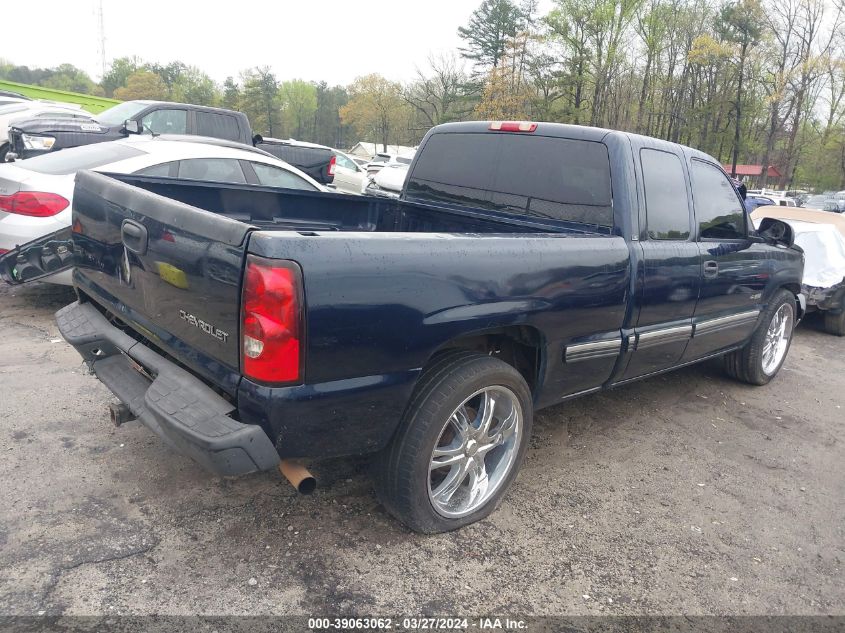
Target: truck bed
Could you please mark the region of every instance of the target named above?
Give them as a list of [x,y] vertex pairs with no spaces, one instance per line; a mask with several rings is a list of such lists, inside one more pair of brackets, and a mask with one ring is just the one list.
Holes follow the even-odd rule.
[[604,227],[522,217],[484,209],[457,208],[397,200],[344,194],[289,190],[253,185],[224,184],[131,175],[105,174],[111,178],[177,201],[267,230],[397,232],[420,233],[568,233],[581,234],[610,232]]

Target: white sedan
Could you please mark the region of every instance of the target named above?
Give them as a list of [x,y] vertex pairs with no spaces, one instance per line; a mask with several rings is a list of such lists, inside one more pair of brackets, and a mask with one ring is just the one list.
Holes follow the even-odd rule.
[[357,162],[349,155],[338,150],[333,149],[336,157],[335,170],[333,183],[336,189],[346,193],[361,194],[367,183],[367,172],[366,168]]
[[[327,191],[320,184],[292,166],[260,150],[234,142],[191,136],[160,136],[156,137],[131,135],[126,139],[71,148],[20,161],[0,165],[0,255],[17,247],[66,227],[70,226],[75,174],[80,170],[167,177],[225,183],[255,184],[282,188],[315,191]],[[70,272],[66,271],[43,279],[48,282],[70,284]]]

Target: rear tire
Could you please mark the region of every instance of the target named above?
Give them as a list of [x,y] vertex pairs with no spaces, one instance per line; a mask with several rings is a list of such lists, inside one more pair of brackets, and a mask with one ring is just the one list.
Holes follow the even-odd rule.
[[827,333],[838,336],[845,336],[845,305],[838,313],[825,312],[824,317],[824,328]]
[[782,289],[776,293],[759,319],[759,323],[750,340],[743,348],[725,355],[724,364],[726,372],[735,379],[754,385],[764,385],[771,381],[777,374],[787,357],[796,322],[796,304],[794,295],[790,292]]
[[454,351],[438,356],[422,374],[393,442],[377,457],[375,482],[378,495],[388,511],[409,528],[422,533],[438,533],[457,529],[486,517],[498,506],[517,473],[527,448],[532,424],[532,404],[531,393],[522,375],[510,365],[485,355],[464,351]]

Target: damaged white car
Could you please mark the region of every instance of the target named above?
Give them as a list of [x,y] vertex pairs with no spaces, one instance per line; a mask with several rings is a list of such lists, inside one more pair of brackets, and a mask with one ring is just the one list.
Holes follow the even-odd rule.
[[795,234],[795,243],[805,251],[805,262],[802,289],[807,301],[807,311],[823,311],[825,331],[838,336],[845,336],[845,216],[825,211],[775,206],[765,206],[755,209],[751,217],[757,227],[764,218],[775,218],[790,224]]

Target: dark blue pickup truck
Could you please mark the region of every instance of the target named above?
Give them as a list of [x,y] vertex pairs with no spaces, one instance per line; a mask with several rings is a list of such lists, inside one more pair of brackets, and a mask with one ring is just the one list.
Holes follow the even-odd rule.
[[374,453],[376,487],[387,509],[415,531],[438,532],[464,526],[492,512],[515,477],[529,441],[533,410],[720,355],[730,375],[757,386],[770,382],[784,362],[801,308],[802,257],[786,224],[767,220],[758,233],[750,227],[740,197],[716,160],[691,148],[631,134],[558,124],[472,122],[437,126],[424,137],[399,200],[83,172],[77,175],[71,240],[79,301],[57,312],[60,330],[129,411],[175,448],[218,474],[233,475],[277,467],[281,459]]

